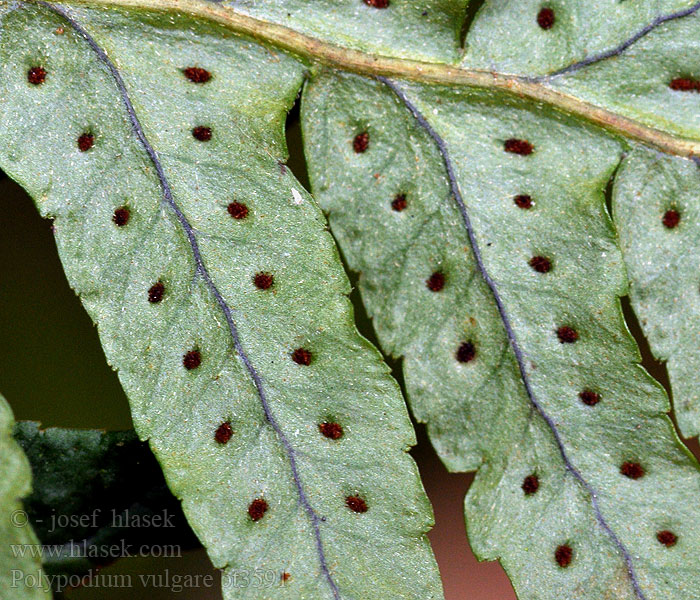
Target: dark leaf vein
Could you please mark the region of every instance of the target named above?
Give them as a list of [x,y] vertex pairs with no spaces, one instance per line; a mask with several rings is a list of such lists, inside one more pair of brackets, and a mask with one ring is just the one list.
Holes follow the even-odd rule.
[[527,395],[532,405],[544,420],[551,431],[557,445],[566,469],[584,487],[591,499],[591,503],[596,519],[601,527],[609,536],[624,559],[633,589],[639,600],[648,600],[640,587],[631,554],[608,523],[600,509],[597,490],[586,480],[570,459],[555,421],[544,409],[534,393],[525,364],[525,355],[520,345],[496,284],[486,269],[470,218],[460,190],[446,143],[396,83],[382,76],[377,76],[378,80],[388,86],[412,114],[418,123],[428,134],[436,145],[443,161],[454,198],[458,205],[470,242],[478,270],[491,290],[510,345],[513,350]]
[[85,29],[63,9],[42,0],[36,0],[39,4],[64,18],[77,33],[84,38],[101,62],[106,66],[114,80],[127,113],[133,132],[148,155],[155,169],[162,190],[163,198],[176,217],[189,242],[196,268],[196,274],[201,276],[225,317],[235,350],[242,361],[256,388],[266,419],[278,436],[283,446],[289,462],[293,479],[300,501],[312,524],[320,566],[336,600],[340,600],[340,593],[327,565],[320,529],[321,518],[312,506],[306,494],[297,466],[296,451],[278,423],[268,402],[261,377],[242,345],[231,309],[214,283],[204,263],[194,230],[186,217],[174,199],[171,188],[158,155],[150,143],[137,116],[121,74],[106,53]]
[[590,56],[582,60],[542,77],[535,78],[536,81],[545,81],[551,78],[575,72],[598,62],[620,55],[642,38],[663,24],[670,21],[686,17],[700,11],[700,1],[692,6],[669,14],[658,16],[650,23],[614,48]]

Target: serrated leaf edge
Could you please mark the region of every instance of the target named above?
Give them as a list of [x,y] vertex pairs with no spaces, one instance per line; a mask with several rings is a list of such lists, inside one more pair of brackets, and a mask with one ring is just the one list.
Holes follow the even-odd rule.
[[320,567],[335,599],[340,600],[340,592],[328,566],[321,536],[320,527],[321,518],[311,504],[305,490],[296,462],[296,452],[277,421],[268,402],[261,377],[241,343],[231,309],[214,283],[203,261],[194,230],[190,223],[173,198],[172,192],[157,152],[151,145],[136,114],[123,79],[115,65],[91,35],[64,9],[40,0],[36,2],[63,18],[88,44],[109,71],[114,81],[131,124],[133,132],[154,166],[162,191],[163,198],[176,217],[187,238],[196,267],[194,276],[200,276],[217,303],[225,318],[234,347],[254,384],[267,421],[273,428],[282,443],[289,462],[293,480],[301,503],[310,520],[313,529]]

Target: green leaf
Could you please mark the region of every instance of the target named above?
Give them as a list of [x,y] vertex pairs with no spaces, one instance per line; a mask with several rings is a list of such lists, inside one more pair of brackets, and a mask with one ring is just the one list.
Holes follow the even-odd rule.
[[[613,22],[617,25],[608,29],[618,38],[599,54],[590,51],[594,45],[599,48],[600,41],[592,27],[584,43],[588,49],[588,56],[580,47],[576,59],[562,73],[544,79],[548,86],[567,95],[573,95],[587,103],[604,107],[616,115],[626,117],[637,123],[674,134],[675,143],[679,145],[700,139],[700,120],[698,116],[696,93],[672,88],[673,81],[697,75],[700,71],[698,52],[700,48],[700,4],[696,1],[659,2],[660,8],[648,1],[645,8],[638,3],[633,7],[630,2],[610,2],[599,14],[601,18],[610,19],[610,13],[626,11],[627,17]],[[576,22],[580,25],[566,39],[568,44],[574,40],[582,40],[581,29],[595,21],[582,18]],[[628,50],[622,48],[645,31],[649,32],[632,43]],[[618,28],[624,28],[625,32],[632,31],[632,37],[621,36]],[[700,151],[695,143],[694,154],[697,160]],[[614,55],[600,61],[607,51]],[[587,7],[592,3],[581,3]]]
[[[559,111],[491,91],[367,79],[323,71],[306,87],[301,116],[312,185],[351,268],[359,272],[359,287],[383,348],[395,357],[402,356],[408,396],[416,418],[427,423],[429,435],[447,466],[454,470],[480,469],[465,502],[470,544],[479,558],[501,560],[520,598],[676,598],[700,595],[696,556],[700,548],[700,512],[695,501],[700,485],[697,464],[674,434],[663,389],[639,366],[640,354],[623,320],[618,297],[628,291],[621,253],[605,205],[604,191],[628,144]],[[367,149],[357,154],[352,143],[358,133],[367,133]]]
[[[688,21],[682,21],[690,9],[696,8],[697,0],[666,0],[635,2],[608,0],[598,0],[591,2],[570,2],[558,4],[544,4],[537,0],[521,0],[517,2],[499,2],[487,0],[479,12],[466,38],[465,44],[467,51],[461,65],[491,70],[500,73],[512,73],[540,76],[558,72],[582,61],[599,62],[591,59],[608,53],[635,38],[647,28],[654,30],[653,35],[634,44],[634,51],[624,56],[624,60],[638,62],[640,48],[646,48],[649,39],[662,40],[656,46],[660,51],[666,45],[668,32],[677,26],[685,27]],[[650,71],[658,71],[658,65],[644,60],[643,72],[627,83],[653,86],[643,76]],[[602,94],[623,88],[623,82],[612,82],[606,78],[604,87],[597,90]],[[550,8],[552,17],[542,27],[540,14],[541,8]],[[614,60],[607,63],[602,62],[591,69],[620,68]],[[497,36],[496,32],[508,32],[508,36]],[[690,37],[688,43],[697,43],[697,38]],[[673,49],[679,62],[683,56]],[[672,48],[666,49],[670,55]]]
[[[697,51],[700,3],[687,0],[570,2],[552,7],[535,0],[485,2],[467,36],[463,60],[459,40],[464,2],[434,1],[423,10],[407,0],[280,1],[213,3],[190,0],[121,0],[135,11],[123,13],[112,0],[92,0],[110,9],[70,9],[80,24],[55,37],[62,20],[43,8],[12,7],[4,18],[3,97],[11,98],[0,125],[8,140],[0,164],[31,190],[44,214],[55,215],[58,239],[70,278],[100,327],[108,359],[119,368],[141,436],[150,438],[171,485],[218,565],[282,564],[293,553],[291,597],[431,597],[440,593],[422,534],[430,521],[412,463],[401,453],[414,439],[396,391],[379,359],[353,331],[345,280],[319,211],[278,161],[284,160],[283,119],[305,76],[304,137],[312,183],[351,268],[361,272],[360,288],[384,350],[403,359],[409,401],[450,469],[480,469],[465,503],[470,541],[478,557],[502,560],[521,598],[634,598],[645,600],[699,596],[698,466],[673,432],[665,391],[639,366],[640,354],[622,318],[619,301],[628,284],[617,234],[606,211],[604,192],[626,153],[645,146],[680,160],[699,160]],[[27,85],[26,70],[41,60],[74,78],[56,87]],[[221,421],[231,421],[238,455],[229,460],[211,438]],[[347,424],[341,445],[319,437],[317,426],[322,421]],[[254,220],[233,223],[225,211],[232,198],[251,206]],[[94,128],[96,145],[85,153],[66,150],[88,126]],[[179,73],[187,64],[212,71],[212,81],[192,84]],[[263,493],[270,511],[251,523],[245,506]],[[342,504],[350,493],[368,499],[369,512],[354,515]],[[199,350],[200,369],[189,373],[179,365],[187,348]],[[145,290],[160,279],[167,293],[162,303],[147,304]],[[250,277],[274,269],[274,287],[256,291]],[[127,227],[110,224],[111,212],[124,204],[132,211]],[[187,136],[195,126],[212,127],[212,140],[195,143]],[[309,369],[289,361],[295,348],[312,350]],[[257,599],[259,590],[228,592]]]
[[[300,61],[235,35],[220,26],[173,13],[52,7],[42,4],[4,5],[0,66],[1,168],[27,188],[43,215],[53,218],[58,248],[69,280],[97,324],[108,361],[115,367],[130,400],[136,431],[156,452],[169,485],[216,566],[225,568],[225,598],[440,598],[438,574],[424,534],[432,520],[414,462],[405,452],[416,441],[398,389],[376,351],[354,329],[347,281],[320,211],[285,166],[284,120],[306,72]],[[339,423],[344,433],[338,440],[322,435],[322,423]],[[241,575],[254,582],[256,572],[264,581],[240,588]]]
[[35,552],[40,546],[29,522],[21,500],[31,492],[31,472],[29,463],[21,448],[13,438],[12,434],[14,422],[12,411],[4,397],[0,396],[0,455],[1,459],[0,486],[0,587],[6,600],[21,600],[51,597],[50,587],[41,567],[40,554]]
[[615,180],[613,203],[615,219],[619,227],[619,237],[630,280],[630,296],[632,304],[655,356],[666,361],[673,390],[675,411],[680,430],[688,437],[700,434],[700,345],[700,301],[698,297],[698,274],[700,270],[700,216],[697,211],[700,194],[700,172],[692,163],[638,149],[625,159]]

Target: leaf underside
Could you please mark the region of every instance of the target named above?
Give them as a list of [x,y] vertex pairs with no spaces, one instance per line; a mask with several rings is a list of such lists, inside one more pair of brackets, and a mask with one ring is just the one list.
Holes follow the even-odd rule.
[[[424,534],[433,519],[414,464],[405,451],[416,441],[399,390],[377,352],[355,332],[345,275],[321,213],[285,165],[284,120],[302,82],[305,67],[294,59],[231,34],[221,28],[182,17],[76,9],[68,13],[42,5],[3,5],[1,76],[3,104],[0,115],[4,144],[0,159],[4,170],[28,189],[42,214],[53,219],[58,248],[69,280],[97,325],[108,361],[120,372],[140,438],[149,440],[174,494],[183,500],[183,510],[217,566],[225,569],[225,598],[440,598],[440,580]],[[264,573],[262,584],[242,589],[234,574]],[[182,70],[192,67],[208,70],[212,80],[195,84]],[[319,425],[326,422],[343,426],[341,439],[323,436]],[[28,70],[40,64],[47,74],[39,86],[28,81]],[[234,202],[247,206],[246,218],[234,219],[228,206]],[[273,284],[263,290],[254,282],[258,273],[273,275]],[[309,365],[291,359],[298,348],[310,352]],[[367,512],[351,510],[349,498],[361,498]],[[148,301],[157,282],[164,290],[159,301]],[[231,429],[225,444],[216,432],[226,423]]]
[[[0,165],[28,189],[44,215],[55,218],[57,241],[70,280],[97,323],[109,362],[119,369],[141,438],[149,438],[174,491],[217,566],[275,568],[292,576],[275,590],[225,590],[229,597],[430,598],[441,594],[423,534],[431,521],[414,466],[403,452],[414,440],[396,388],[376,354],[355,332],[346,298],[348,286],[319,209],[280,163],[285,157],[283,119],[305,77],[301,122],[312,187],[351,269],[360,272],[360,289],[384,352],[402,358],[408,399],[448,469],[479,470],[465,504],[470,543],[479,558],[501,560],[520,598],[700,598],[699,468],[673,431],[666,392],[639,365],[640,355],[622,317],[619,298],[628,292],[656,355],[668,361],[682,432],[697,433],[697,235],[698,165],[682,157],[662,156],[628,138],[654,141],[663,133],[674,137],[669,149],[683,155],[700,137],[699,52],[700,4],[687,1],[565,2],[543,22],[539,0],[485,1],[460,52],[457,19],[465,3],[436,0],[420,11],[414,3],[393,0],[383,10],[358,1],[263,2],[217,4],[218,15],[252,15],[262,36],[279,25],[339,48],[338,66],[346,49],[515,74],[547,90],[611,112],[610,131],[595,128],[581,115],[487,88],[433,84],[354,75],[297,59],[238,37],[224,28],[173,14],[70,9],[78,29],[47,7],[6,8],[3,25],[2,127],[7,139]],[[27,69],[38,63],[51,66],[41,87],[27,84]],[[190,65],[208,69],[212,80],[194,85],[181,71]],[[345,434],[338,441],[319,436],[319,423],[341,423]],[[264,497],[269,512],[254,522],[245,508]],[[147,290],[158,280],[166,286],[164,301],[149,304]],[[226,207],[234,200],[252,209],[248,217],[233,220]],[[126,227],[115,227],[111,214],[124,205],[132,214]],[[89,128],[96,146],[80,153],[74,141]],[[212,434],[223,421],[234,431],[225,447]],[[275,274],[272,288],[255,289],[254,273]],[[202,363],[194,370],[183,369],[182,356],[194,349]],[[605,192],[612,177],[615,226],[606,211]],[[681,214],[680,226],[666,227],[664,213],[674,206]],[[192,140],[193,127],[211,127],[211,141]],[[349,498],[366,500],[367,512],[355,513]]]
[[[446,179],[443,155],[403,103],[384,85],[330,72],[314,80],[305,91],[302,115],[312,185],[352,269],[360,271],[360,289],[385,351],[402,357],[408,396],[416,418],[427,423],[429,435],[447,466],[454,470],[480,470],[465,502],[469,540],[481,559],[501,559],[520,597],[529,598],[605,597],[612,589],[614,598],[675,598],[700,585],[693,555],[698,549],[700,516],[693,504],[700,482],[695,463],[674,434],[663,389],[638,366],[639,354],[622,318],[618,297],[626,292],[622,260],[602,193],[619,160],[621,143],[570,119],[480,92],[407,86],[401,88],[444,140],[485,268],[501,301],[514,340],[509,340],[492,292],[477,267],[465,224]],[[530,157],[504,153],[504,141],[513,137],[530,141],[536,150]],[[347,142],[358,128],[368,131],[372,146],[358,158]],[[655,539],[658,532],[672,529],[680,540],[671,551]],[[633,480],[620,473],[624,463],[640,464],[646,475]],[[528,264],[534,256],[548,257],[552,270],[540,273]],[[574,558],[565,569],[557,563],[558,548],[570,547]],[[575,343],[561,343],[557,333],[568,326],[579,336]],[[427,284],[435,272],[444,275],[444,287],[436,293]],[[534,202],[529,209],[520,208],[513,199],[527,193]],[[459,351],[465,343],[473,346],[473,358],[461,363]],[[596,393],[597,405],[586,405],[579,396],[583,392]],[[405,196],[406,208],[398,212],[391,206],[397,195]],[[672,579],[664,574],[685,560]]]
[[[384,351],[402,359],[408,399],[446,465],[453,470],[480,470],[465,505],[470,545],[481,559],[501,559],[520,598],[663,598],[700,597],[700,570],[692,556],[698,553],[697,465],[673,432],[664,391],[638,366],[640,356],[622,317],[618,298],[628,290],[618,238],[606,211],[604,191],[615,175],[615,203],[627,265],[638,263],[631,273],[633,305],[643,319],[645,309],[658,334],[650,333],[653,350],[665,359],[674,347],[670,367],[677,396],[678,420],[684,432],[697,433],[690,423],[697,399],[697,240],[693,233],[699,171],[691,161],[670,157],[654,159],[680,171],[664,185],[649,181],[638,155],[652,151],[637,149],[623,159],[631,144],[554,110],[492,92],[367,79],[325,70],[306,87],[302,107],[302,125],[313,190],[352,269],[360,273],[359,288]],[[545,82],[657,127],[697,139],[698,98],[668,89],[678,64],[689,55],[668,44],[669,38],[688,40],[688,50],[697,44],[700,22],[694,13],[646,36],[631,56],[578,69],[569,76]],[[566,67],[540,31],[536,37],[538,3],[486,3],[467,38],[465,65],[484,66],[508,73],[543,75]],[[662,224],[663,212],[675,205],[684,217],[674,242]],[[615,30],[637,31],[646,18],[637,12]],[[367,150],[357,155],[349,143],[360,131],[368,134]],[[487,39],[513,59],[500,61],[480,43]],[[601,13],[601,6],[571,4],[570,11]],[[647,279],[662,271],[676,288],[661,280],[650,290]],[[508,148],[509,139],[528,142],[521,154]],[[637,206],[635,224],[619,214]],[[671,242],[676,261],[660,256]],[[572,43],[566,60],[576,63],[576,45]],[[496,32],[515,31],[507,45]],[[434,274],[440,274],[445,286],[435,292]],[[525,35],[537,38],[524,53]],[[572,26],[564,10],[556,16]],[[591,55],[594,48],[578,28]],[[643,188],[653,203],[639,197]],[[639,294],[651,295],[645,307]]]
[[698,384],[698,366],[700,362],[700,292],[700,254],[697,250],[700,246],[700,180],[695,164],[640,149],[626,160],[615,181],[613,200],[614,215],[619,228],[619,237],[630,280],[630,299],[655,356],[666,361],[673,392],[675,413],[681,432],[688,437],[700,434],[700,388]]

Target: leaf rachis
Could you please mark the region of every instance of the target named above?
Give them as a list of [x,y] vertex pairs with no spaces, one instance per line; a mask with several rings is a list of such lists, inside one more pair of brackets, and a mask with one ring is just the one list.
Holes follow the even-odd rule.
[[[220,23],[233,30],[260,39],[264,39],[281,48],[339,69],[369,76],[395,77],[447,85],[463,85],[502,91],[554,106],[569,114],[575,115],[631,139],[643,142],[667,153],[688,158],[700,165],[700,144],[692,140],[680,138],[543,85],[547,79],[563,73],[556,72],[540,77],[522,77],[483,70],[462,68],[451,65],[408,60],[370,54],[333,45],[297,32],[286,27],[259,20],[248,15],[235,12],[215,1],[178,0],[178,9]],[[663,23],[689,16],[700,10],[700,2],[686,9],[658,17],[650,24],[617,47],[565,68],[577,70],[588,65],[622,53],[630,46]],[[122,0],[121,5],[146,9],[163,9],[158,0]],[[93,0],[92,4],[111,4],[110,0]]]

